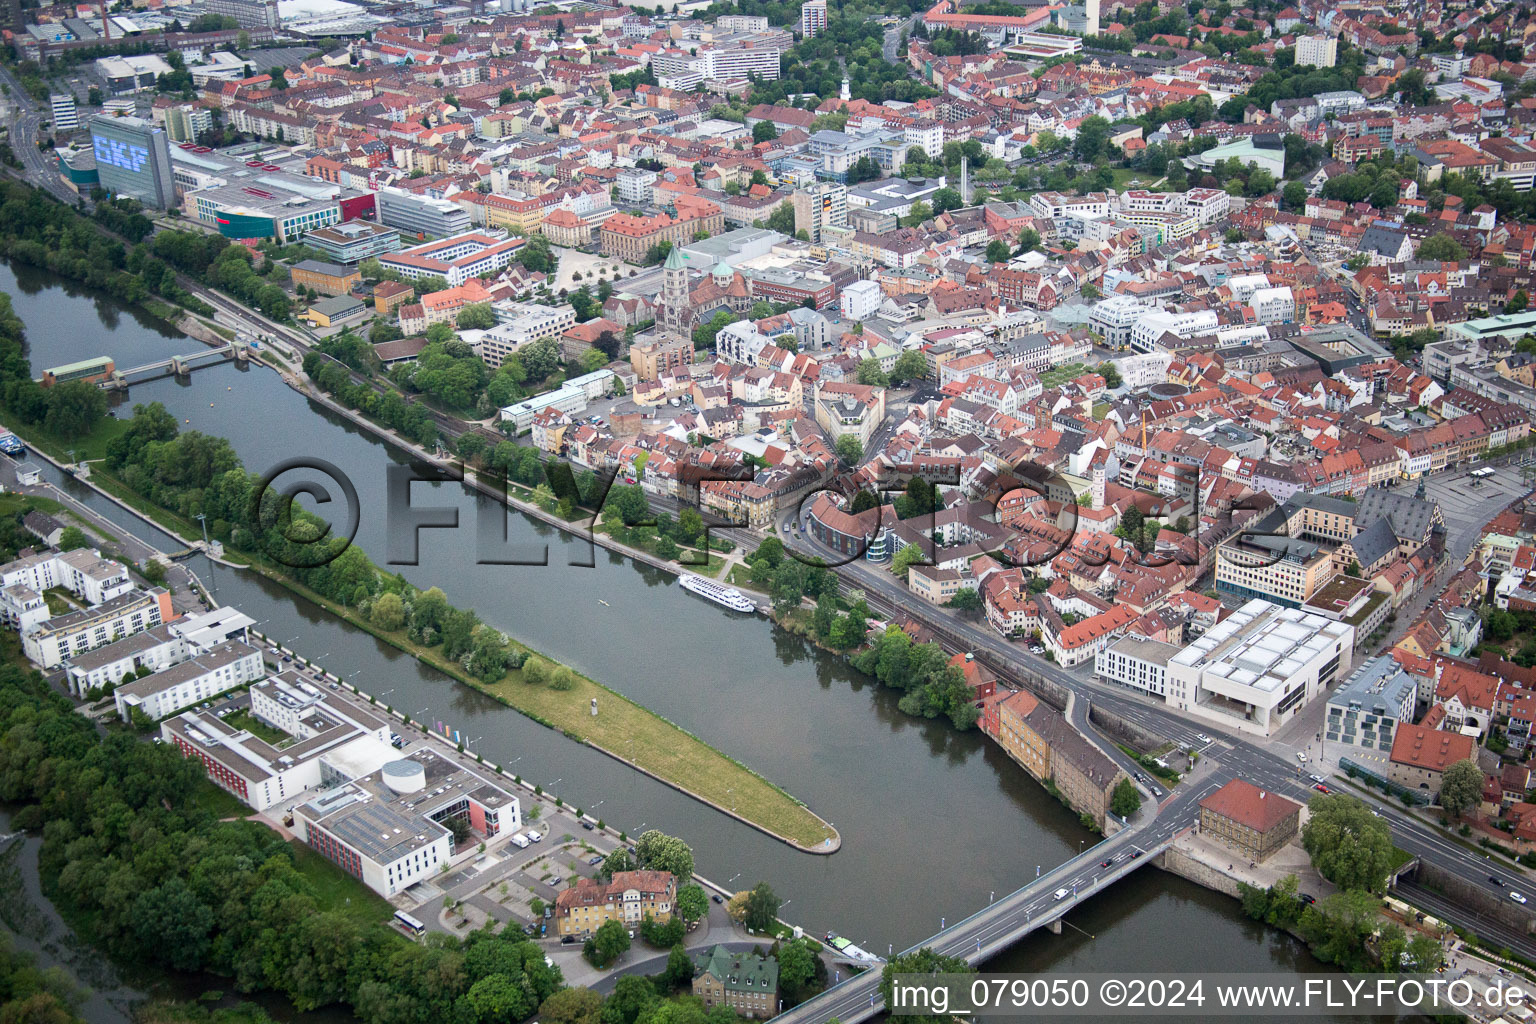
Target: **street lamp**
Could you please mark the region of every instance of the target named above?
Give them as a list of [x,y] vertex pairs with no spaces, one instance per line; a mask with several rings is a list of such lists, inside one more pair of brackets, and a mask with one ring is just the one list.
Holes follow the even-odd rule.
[[199,513],[193,516],[201,522],[204,537],[205,549],[211,547],[208,535],[206,521],[206,514]]

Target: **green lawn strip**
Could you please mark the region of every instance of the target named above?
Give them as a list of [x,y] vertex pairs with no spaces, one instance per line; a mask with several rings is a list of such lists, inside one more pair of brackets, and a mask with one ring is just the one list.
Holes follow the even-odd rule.
[[89,434],[79,438],[65,438],[49,432],[41,425],[20,425],[14,414],[6,412],[0,415],[0,421],[24,439],[27,444],[44,452],[61,462],[69,462],[69,451],[74,450],[76,460],[92,460],[105,458],[107,444],[129,428],[129,420],[115,417],[103,417]]
[[0,515],[11,516],[24,513],[35,509],[54,515],[68,514],[66,507],[58,501],[41,496],[10,493],[0,495]]
[[395,909],[355,877],[338,869],[334,863],[317,852],[295,840],[288,844],[294,858],[296,870],[308,880],[322,911],[339,912],[363,926],[388,922]]
[[[809,848],[836,834],[799,800],[687,731],[611,689],[577,673],[575,687],[565,692],[522,682],[522,671],[512,671],[500,683],[488,684],[469,675],[455,662],[448,662],[437,649],[414,644],[401,632],[389,633],[281,573],[258,564],[257,571],[444,674],[488,694],[534,720],[630,762],[679,789],[728,809],[771,833]],[[598,698],[599,717],[590,716],[590,700]]]
[[239,798],[218,786],[206,777],[200,781],[190,800],[191,804],[209,812],[220,819],[248,817],[252,812],[251,808],[242,802]]

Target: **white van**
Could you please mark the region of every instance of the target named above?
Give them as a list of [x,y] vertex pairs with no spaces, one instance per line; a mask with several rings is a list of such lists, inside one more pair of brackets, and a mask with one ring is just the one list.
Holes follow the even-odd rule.
[[527,838],[520,834],[515,834],[510,837],[509,841],[516,846],[524,849],[528,848],[530,844]]
[[1060,901],[1066,898],[1070,895],[1070,890],[1064,887],[1057,890],[1053,895],[1053,901]]
[[530,830],[525,833],[526,838],[532,842],[537,843],[542,841],[543,836],[539,833],[533,830]]

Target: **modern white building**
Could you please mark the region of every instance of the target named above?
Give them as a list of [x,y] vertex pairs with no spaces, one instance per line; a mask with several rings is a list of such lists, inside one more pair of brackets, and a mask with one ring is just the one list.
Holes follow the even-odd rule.
[[1293,718],[1312,699],[1320,695],[1352,665],[1355,629],[1347,624],[1253,598],[1168,661],[1166,702],[1180,711],[1233,728],[1269,736]]
[[1095,662],[1095,674],[1101,679],[1160,699],[1166,699],[1167,663],[1181,650],[1179,646],[1127,634],[1122,636],[1111,645],[1098,653]]
[[372,773],[399,755],[390,743],[393,720],[329,693],[292,670],[250,685],[250,712],[258,721],[288,734],[293,739],[280,748],[207,712],[188,711],[161,722],[161,736],[185,755],[202,761],[211,779],[257,811],[288,801],[316,787],[350,781]]
[[877,281],[861,280],[852,283],[841,291],[839,299],[843,319],[850,321],[866,321],[873,317],[879,309],[884,297]]
[[69,689],[76,697],[87,699],[92,692],[112,687],[146,669],[152,672],[174,665],[233,640],[249,641],[248,629],[255,621],[232,607],[225,606],[182,617],[79,655],[70,657],[65,666]]
[[228,641],[183,662],[165,667],[142,678],[119,685],[113,693],[119,716],[126,722],[132,722],[132,713],[135,709],[155,721],[220,694],[263,677],[266,670],[260,650],[238,641]]
[[1206,310],[1184,313],[1171,313],[1159,310],[1143,312],[1132,327],[1130,340],[1131,348],[1141,352],[1152,352],[1159,348],[1158,341],[1166,334],[1170,333],[1182,339],[1213,331],[1219,326],[1219,318],[1214,310]]
[[55,131],[64,132],[76,130],[79,126],[79,121],[76,98],[71,92],[51,94],[50,99],[53,126]]
[[1133,329],[1141,318],[1155,309],[1132,296],[1114,295],[1095,303],[1090,312],[1088,323],[1090,329],[1102,336],[1107,347],[1118,349],[1130,343]]
[[500,410],[500,420],[513,422],[518,432],[529,430],[536,415],[547,409],[573,414],[583,412],[589,403],[608,394],[612,389],[616,375],[609,369],[601,369],[570,379],[559,388]]
[[1288,286],[1262,288],[1255,291],[1250,300],[1256,319],[1263,324],[1291,322],[1295,316],[1295,303],[1292,289]]
[[58,587],[65,588],[89,604],[99,604],[132,588],[133,584],[123,564],[102,558],[98,550],[80,548],[67,552],[50,551],[18,559],[0,567],[0,589],[20,583],[39,593]]
[[[1339,689],[1330,695],[1327,702],[1325,739],[1328,744],[1340,743],[1358,749],[1361,753],[1350,756],[1366,757],[1379,761],[1385,767],[1389,760],[1397,725],[1414,720],[1418,682],[1390,657],[1382,656],[1365,661]],[[1338,756],[1343,752],[1333,749],[1330,754]]]
[[294,831],[300,839],[387,899],[424,879],[438,876],[455,853],[463,852],[455,842],[455,832],[469,833],[465,842],[475,844],[514,834],[522,825],[519,800],[489,778],[447,760],[428,747],[384,763],[379,769],[323,792],[294,808]]
[[472,343],[477,355],[491,368],[499,367],[522,347],[545,338],[558,339],[563,332],[575,324],[575,309],[568,305],[557,307],[536,303],[528,303],[496,309],[499,315],[512,314],[510,319],[482,332]]

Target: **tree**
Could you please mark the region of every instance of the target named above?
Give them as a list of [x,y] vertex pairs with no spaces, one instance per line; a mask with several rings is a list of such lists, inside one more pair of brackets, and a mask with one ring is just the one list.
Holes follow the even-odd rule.
[[886,373],[881,368],[878,360],[870,358],[861,360],[857,369],[857,382],[862,385],[884,387],[889,386],[890,380]]
[[64,439],[74,439],[90,433],[107,412],[108,404],[105,393],[93,383],[77,380],[57,384],[46,390],[47,404],[44,425],[47,430]]
[[[900,955],[890,959],[882,969],[880,992],[887,1008],[892,1007],[892,992],[896,976],[902,974],[971,974],[976,972],[963,958],[938,954],[931,947],[924,947],[913,952]],[[946,1015],[940,1016],[914,1015],[910,1019],[921,1024],[948,1024],[950,1018]]]
[[1447,766],[1442,775],[1440,797],[1441,806],[1452,816],[1458,816],[1480,803],[1485,777],[1473,759],[1464,759]]
[[496,325],[497,320],[490,303],[474,303],[462,307],[458,312],[455,319],[456,325],[460,330],[479,329],[488,329]]
[[899,578],[905,580],[911,565],[926,564],[926,555],[921,545],[910,543],[901,548],[892,558],[891,572]]
[[62,531],[57,545],[60,550],[67,551],[89,547],[90,540],[81,529],[75,526],[69,526]]
[[988,243],[985,252],[985,257],[989,263],[1004,263],[1008,261],[1011,255],[1011,251],[1006,243],[999,239],[994,239]]
[[373,625],[384,631],[392,632],[401,628],[405,620],[404,604],[398,594],[388,592],[381,595],[374,603],[370,611],[370,619]]
[[773,122],[766,120],[761,120],[752,128],[752,135],[754,143],[769,141],[778,138],[778,131]]
[[682,840],[668,835],[658,830],[652,829],[641,835],[634,845],[636,858],[643,867],[672,873],[680,883],[690,880],[695,869],[691,848]]
[[768,229],[785,234],[792,234],[795,229],[795,216],[792,201],[783,201],[769,215],[765,223]]
[[685,920],[690,922],[702,919],[708,913],[708,898],[702,887],[696,884],[687,884],[678,889],[674,905],[675,912]]
[[606,878],[611,879],[614,873],[632,871],[637,867],[636,862],[625,847],[620,847],[606,857],[601,866],[601,873]]
[[779,968],[779,984],[786,997],[786,1004],[801,1002],[814,992],[813,984],[817,979],[818,958],[805,938],[801,938],[779,944],[776,956]]
[[1528,308],[1529,302],[1529,297],[1527,293],[1524,289],[1517,289],[1514,295],[1506,305],[1505,310],[1506,313],[1512,313],[1523,312]]
[[767,882],[759,882],[748,894],[745,902],[743,922],[748,929],[755,932],[770,932],[777,924],[777,915],[781,902]]
[[641,934],[645,941],[655,947],[669,949],[683,941],[686,931],[686,926],[683,920],[675,915],[662,922],[647,914],[641,924]]
[[1106,119],[1100,116],[1095,115],[1084,119],[1079,125],[1073,144],[1074,155],[1081,161],[1091,163],[1102,153],[1108,141],[1110,124]]
[[596,967],[605,968],[630,948],[631,942],[628,932],[621,923],[615,920],[608,920],[601,925],[592,936],[585,941],[582,952],[585,958]]
[[1467,253],[1463,246],[1447,233],[1441,232],[1427,238],[1419,247],[1417,254],[1421,260],[1459,261],[1467,258]]
[[857,436],[850,434],[845,434],[837,438],[833,449],[848,467],[856,466],[862,459],[864,453],[862,444]]
[[1039,246],[1042,237],[1035,229],[1027,227],[1021,230],[1019,237],[1019,246],[1017,252],[1021,255],[1032,251]]
[[690,985],[694,972],[693,963],[684,945],[680,942],[672,947],[669,953],[666,966],[661,976],[661,984],[669,991],[679,990]]
[[1140,809],[1142,802],[1141,793],[1129,779],[1123,777],[1116,786],[1112,794],[1111,811],[1120,817],[1128,819]]
[[1288,181],[1282,191],[1282,199],[1285,206],[1289,211],[1298,212],[1304,208],[1307,197],[1306,187],[1300,181]]
[[[602,1012],[602,1024],[632,1024],[660,1000],[656,988],[648,977],[636,975],[621,975],[615,983],[612,994],[604,1001]],[[690,980],[692,972],[690,963],[689,972]]]
[[538,1014],[540,1020],[552,1024],[601,1024],[604,999],[600,994],[589,988],[577,986],[558,990],[547,998],[539,1007]]
[[1381,892],[1392,863],[1393,849],[1389,830],[1384,820],[1373,816],[1360,800],[1344,794],[1318,794],[1309,803],[1310,817],[1302,831],[1303,847],[1320,873],[1342,889],[1356,889]]
[[933,211],[929,204],[920,199],[912,204],[908,215],[899,220],[903,227],[918,227],[933,216]]
[[889,375],[891,381],[902,383],[923,379],[927,373],[927,365],[925,357],[920,350],[912,349],[903,352],[897,358]]

